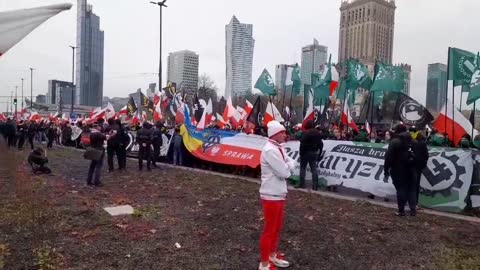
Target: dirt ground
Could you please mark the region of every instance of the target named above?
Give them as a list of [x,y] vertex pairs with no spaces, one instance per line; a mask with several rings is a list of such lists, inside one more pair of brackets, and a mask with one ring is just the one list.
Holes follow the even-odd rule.
[[[139,172],[134,161],[128,160],[128,172],[104,172],[102,178],[105,188],[86,188],[85,181],[88,165],[80,152],[68,149],[56,148],[48,153],[54,176],[32,176],[25,161],[27,152],[0,150],[0,269],[89,269],[257,269],[259,256],[258,240],[263,224],[257,184],[239,180],[169,168],[155,169],[151,172]],[[394,216],[392,210],[364,203],[355,203],[298,192],[290,192],[287,203],[285,224],[280,241],[280,251],[285,252],[292,264],[292,269],[480,269],[480,225],[420,213],[417,218],[401,218]],[[101,208],[130,203],[135,209],[133,216],[111,217]]]

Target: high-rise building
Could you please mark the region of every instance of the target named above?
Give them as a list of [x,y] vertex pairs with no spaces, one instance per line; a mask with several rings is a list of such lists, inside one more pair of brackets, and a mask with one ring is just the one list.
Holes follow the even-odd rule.
[[47,100],[45,95],[40,95],[42,94],[38,95],[37,94],[35,102],[38,103],[42,104],[46,104],[46,102]]
[[343,0],[340,9],[341,14],[340,23],[339,54],[339,62],[341,63],[350,58],[355,58],[372,67],[377,60],[382,61],[387,64],[392,64],[395,14],[396,5],[394,0]]
[[320,73],[321,69],[321,66],[327,63],[328,53],[328,47],[321,45],[319,45],[318,41],[314,38],[314,43],[310,45],[306,46],[302,48],[301,71],[302,84],[306,84],[311,85],[311,73]]
[[194,52],[185,50],[174,52],[169,54],[168,59],[167,81],[176,83],[177,89],[181,90],[182,89],[195,91],[198,87],[199,69],[199,56]]
[[78,0],[77,19],[77,40],[76,44],[77,49],[76,58],[76,94],[75,103],[80,105],[97,106],[102,105],[103,93],[104,50],[104,32],[100,30],[100,19],[93,11],[92,5],[87,4],[87,0]]
[[75,86],[70,82],[55,80],[49,80],[48,83],[48,91],[46,99],[46,104],[51,105],[58,105],[63,104],[61,105],[71,104],[72,96],[72,90],[73,92]]
[[447,65],[439,63],[428,64],[427,84],[426,101],[426,108],[433,114],[439,113],[446,101],[446,97],[445,93],[447,85]]
[[242,24],[234,15],[229,24],[225,26],[226,38],[226,80],[225,97],[240,96],[248,95],[252,89],[252,79],[253,57],[254,47],[255,41],[253,37],[253,24]]
[[295,67],[295,65],[279,64],[280,65],[276,65],[275,72],[275,87],[279,90],[285,90],[286,86],[286,85],[290,85],[292,84],[291,79],[291,74],[293,70]]

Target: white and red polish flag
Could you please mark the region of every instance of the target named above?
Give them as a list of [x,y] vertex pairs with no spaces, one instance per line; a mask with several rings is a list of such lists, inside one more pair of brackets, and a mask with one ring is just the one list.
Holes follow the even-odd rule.
[[463,136],[467,134],[472,135],[472,139],[480,133],[477,130],[473,129],[473,135],[472,132],[472,125],[468,119],[456,108],[452,107],[450,100],[447,100],[447,112],[444,105],[434,123],[433,127],[439,132],[448,134],[450,139],[453,139],[453,143],[457,146],[461,140]]
[[72,4],[67,3],[63,4],[59,4],[39,7],[35,8],[0,12],[0,57],[45,21],[63,11],[68,10],[72,7]]
[[350,112],[349,106],[346,103],[344,106],[344,109],[342,113],[341,120],[342,124],[349,127],[353,130],[357,131],[358,133],[358,128],[352,118]]

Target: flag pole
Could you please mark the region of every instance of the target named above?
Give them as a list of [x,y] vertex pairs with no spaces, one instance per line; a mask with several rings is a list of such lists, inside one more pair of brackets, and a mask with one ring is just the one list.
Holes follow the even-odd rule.
[[[450,56],[451,50],[450,46],[448,49],[447,72],[447,80],[445,92],[445,98],[446,96],[445,105],[445,121],[444,126],[445,124],[445,129],[448,133],[447,128],[447,124],[448,106],[448,86],[449,82],[450,64],[450,60],[451,54]],[[454,120],[453,118],[452,120]]]
[[[453,83],[452,94],[452,108],[453,112],[452,117],[453,122],[455,123],[455,109],[456,111],[455,104],[455,86]],[[455,137],[455,129],[453,124],[452,126],[452,137],[453,141]],[[457,142],[456,143],[454,140],[453,145],[456,145]],[[448,85],[448,80],[447,83]]]
[[473,120],[471,134],[472,134],[471,136],[471,140],[473,143],[474,137],[473,139],[474,134],[475,124],[476,108],[476,102],[475,100],[473,107]]
[[273,106],[274,106],[272,101],[272,97],[273,96],[269,95],[269,99],[271,104],[272,114],[272,115],[275,121],[276,116],[275,118],[275,116],[274,109],[273,111]]
[[463,86],[462,86],[460,98],[460,113],[462,111],[462,107],[463,95]]

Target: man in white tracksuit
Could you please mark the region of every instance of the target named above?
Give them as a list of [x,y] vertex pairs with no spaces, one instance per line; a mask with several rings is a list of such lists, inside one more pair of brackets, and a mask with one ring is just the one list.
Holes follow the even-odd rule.
[[261,159],[261,177],[262,183],[260,189],[260,194],[263,210],[265,223],[260,242],[261,261],[259,266],[259,270],[270,270],[271,264],[277,267],[289,267],[289,262],[284,260],[282,255],[277,253],[277,247],[279,240],[279,236],[283,222],[285,201],[287,193],[287,183],[286,178],[290,177],[295,166],[295,161],[288,157],[281,144],[285,142],[286,136],[286,130],[278,121],[272,121],[267,124],[269,139],[262,150]]

